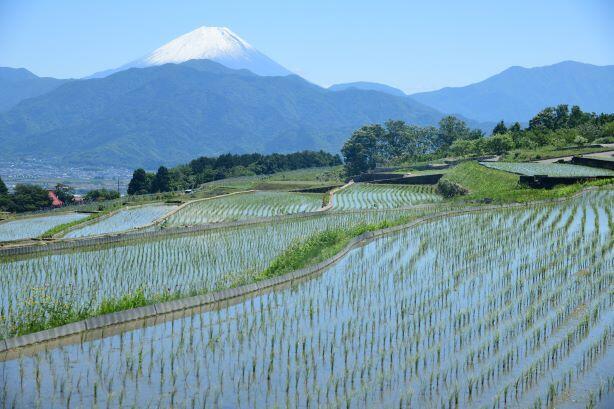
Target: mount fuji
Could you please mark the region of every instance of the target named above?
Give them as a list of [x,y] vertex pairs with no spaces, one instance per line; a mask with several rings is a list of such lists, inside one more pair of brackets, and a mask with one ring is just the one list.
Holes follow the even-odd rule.
[[206,59],[214,61],[232,69],[246,69],[258,75],[265,76],[284,76],[292,74],[291,72],[262,53],[229,29],[225,27],[207,27],[203,26],[186,34],[180,36],[141,58],[114,69],[103,71],[94,74],[88,78],[99,78],[108,76],[114,73],[132,68],[142,68],[170,63],[178,64],[191,60]]

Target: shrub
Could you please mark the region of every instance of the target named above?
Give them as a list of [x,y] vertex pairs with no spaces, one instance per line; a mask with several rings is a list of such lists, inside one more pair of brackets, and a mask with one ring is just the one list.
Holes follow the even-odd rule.
[[459,184],[446,179],[440,179],[437,184],[437,192],[446,198],[451,198],[457,196],[464,195],[468,193],[467,189]]

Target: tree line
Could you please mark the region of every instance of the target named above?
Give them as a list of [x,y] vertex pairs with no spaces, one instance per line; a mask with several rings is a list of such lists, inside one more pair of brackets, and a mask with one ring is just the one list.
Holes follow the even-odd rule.
[[524,128],[517,122],[508,126],[502,121],[497,124],[488,138],[480,129],[470,129],[465,122],[453,116],[444,116],[436,127],[422,127],[407,124],[403,121],[393,120],[387,121],[384,125],[376,124],[366,125],[355,131],[341,149],[345,162],[346,173],[350,176],[373,169],[378,165],[438,159],[448,156],[462,157],[467,156],[500,155],[515,149],[533,149],[544,146],[562,147],[592,143],[607,143],[614,142],[614,114],[599,114],[583,112],[578,106],[573,106],[570,111],[568,105],[561,104],[555,107],[548,107],[542,110],[529,121],[528,127]]
[[147,172],[141,168],[135,170],[128,186],[128,194],[142,194],[174,191],[194,188],[204,183],[232,177],[268,174],[284,171],[315,167],[334,166],[342,164],[340,156],[321,151],[304,151],[288,154],[273,154],[265,155],[256,153],[246,154],[225,154],[215,157],[199,157],[186,164],[177,166],[170,169],[160,165],[156,173]]
[[[17,212],[17,213],[42,210],[51,208],[52,204],[52,200],[49,194],[49,190],[37,185],[21,184],[17,184],[11,193],[0,176],[0,211]],[[119,198],[120,194],[116,191],[105,189],[96,189],[88,192],[83,198],[85,202],[109,200]],[[63,184],[57,184],[52,190],[60,201],[65,205],[73,203],[74,199],[74,189],[70,186]]]

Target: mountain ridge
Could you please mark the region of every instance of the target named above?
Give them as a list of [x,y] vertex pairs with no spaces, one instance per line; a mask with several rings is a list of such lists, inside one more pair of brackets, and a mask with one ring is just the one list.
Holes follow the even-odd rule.
[[170,63],[178,64],[193,60],[205,59],[217,62],[231,69],[247,69],[258,75],[267,76],[283,76],[293,74],[291,72],[259,51],[246,41],[226,27],[208,27],[202,26],[170,41],[142,57],[116,68],[95,73],[87,78],[101,78],[131,68],[142,68]]
[[545,66],[528,68],[517,66],[512,66],[497,74],[476,83],[460,87],[447,87],[434,91],[411,94],[410,96],[416,100],[443,112],[467,116],[479,121],[487,121],[526,122],[537,112],[545,107],[561,104],[578,105],[586,111],[605,112],[614,112],[614,65],[599,66],[567,60],[559,63]]
[[350,89],[354,88],[360,90],[375,91],[387,93],[391,95],[400,96],[408,96],[403,91],[399,89],[385,84],[374,82],[362,81],[358,81],[359,82],[340,83],[329,86],[328,89],[332,91],[338,91]]
[[48,77],[39,77],[28,70],[24,68],[20,68],[0,67],[0,105],[0,112],[9,110],[23,100],[41,95],[51,91],[70,80],[59,79]]
[[223,153],[276,152],[284,153],[308,149],[337,152],[353,130],[367,123],[380,123],[392,118],[420,125],[435,125],[444,114],[405,97],[397,97],[378,92],[357,90],[329,91],[294,75],[284,76],[258,76],[245,70],[233,70],[208,60],[193,60],[185,63],[130,69],[102,78],[71,81],[44,95],[23,101],[8,112],[0,114],[0,142],[5,148],[1,154],[6,158],[27,157],[46,158],[66,163],[143,166],[171,165],[187,161],[198,155],[215,155]]

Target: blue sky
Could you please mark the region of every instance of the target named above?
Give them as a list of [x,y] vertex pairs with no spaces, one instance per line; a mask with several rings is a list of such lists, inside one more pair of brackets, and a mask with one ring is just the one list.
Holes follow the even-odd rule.
[[513,65],[542,66],[570,59],[599,65],[614,64],[614,23],[614,2],[609,0],[563,0],[467,1],[337,0],[285,1],[255,0],[197,1],[113,0],[95,1],[42,0],[0,0],[0,66],[24,67],[41,76],[78,77],[121,65],[143,55],[176,37],[203,25],[228,27],[270,57],[291,70],[320,85],[362,80],[386,83],[410,92],[464,85],[481,80]]

